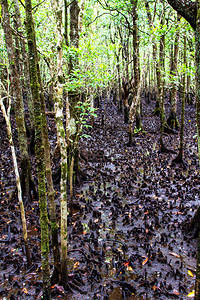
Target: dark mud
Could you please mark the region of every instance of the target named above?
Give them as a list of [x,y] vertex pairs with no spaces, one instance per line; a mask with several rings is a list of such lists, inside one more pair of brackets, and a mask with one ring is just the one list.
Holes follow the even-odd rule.
[[[117,108],[111,102],[101,103],[101,107],[97,110],[98,116],[95,120],[94,127],[89,133],[90,137],[81,139],[80,148],[80,162],[82,173],[85,179],[76,186],[73,200],[74,204],[73,216],[68,218],[69,283],[72,293],[66,292],[58,285],[52,286],[52,299],[68,299],[72,300],[101,299],[119,300],[124,299],[190,299],[186,296],[194,290],[195,278],[197,239],[193,238],[193,232],[188,232],[184,224],[191,219],[200,203],[199,192],[199,170],[198,163],[195,118],[195,105],[186,105],[185,137],[184,148],[184,158],[188,164],[188,169],[184,171],[181,165],[170,165],[177,154],[160,154],[159,137],[159,117],[152,115],[156,103],[146,104],[143,99],[143,121],[144,131],[134,136],[136,147],[127,147],[128,137],[127,126],[123,124],[123,116],[117,112]],[[1,172],[0,241],[0,261],[1,265],[0,280],[0,299],[40,299],[42,287],[40,256],[40,234],[38,201],[34,198],[31,203],[26,203],[26,207],[30,244],[33,264],[27,271],[25,253],[22,241],[22,233],[19,208],[16,198],[12,196],[15,188],[15,182],[9,146],[7,141],[5,125],[1,115],[1,155],[0,162]],[[179,139],[179,134],[165,134],[164,139],[165,146],[169,149],[178,151]],[[53,117],[48,117],[49,131],[52,148],[54,150],[56,136]],[[56,185],[57,208],[59,214],[59,189]],[[166,102],[166,113],[168,114],[170,104]],[[13,133],[17,141],[17,133],[13,126]],[[57,164],[55,160],[53,169],[57,170]],[[180,115],[180,102],[177,108]]]

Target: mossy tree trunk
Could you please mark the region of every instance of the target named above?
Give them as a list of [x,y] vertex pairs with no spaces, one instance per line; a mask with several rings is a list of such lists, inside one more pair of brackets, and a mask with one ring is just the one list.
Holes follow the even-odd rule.
[[[30,128],[28,128],[28,130],[30,134],[30,139],[29,150],[31,154],[34,154],[34,141],[35,133],[34,124],[34,120],[33,103],[31,89],[30,85],[29,68],[28,60],[25,41],[21,36],[19,39],[19,44],[21,48],[21,65],[23,77],[24,85],[23,90],[24,88],[23,93],[26,98],[28,106],[29,111],[30,123]],[[15,15],[14,13],[16,25],[16,29],[20,36],[24,35],[23,34],[22,28],[23,28],[21,19],[21,15],[18,0],[14,0],[14,7]]]
[[[63,112],[63,84],[64,80],[63,75],[63,56],[62,52],[63,42],[62,27],[63,29],[62,20],[62,1],[54,0],[52,3],[55,18],[56,22],[57,34],[57,72],[55,77],[54,88],[54,102],[56,117],[56,122],[58,143],[60,148],[61,158],[61,174],[60,187],[61,209],[61,281],[64,288],[67,289],[68,280],[67,263],[67,147],[65,130],[63,124],[64,119]],[[65,117],[68,118],[68,116]]]
[[47,300],[51,299],[50,292],[50,279],[49,256],[49,235],[48,224],[47,203],[46,194],[45,171],[45,159],[43,142],[42,131],[42,114],[40,92],[40,86],[38,77],[37,58],[37,50],[36,45],[34,23],[32,15],[32,9],[31,0],[25,0],[26,20],[26,28],[28,44],[28,48],[30,71],[30,75],[31,85],[34,107],[35,133],[35,149],[37,165],[38,173],[38,189],[39,195],[40,215],[41,237],[41,258],[42,262],[43,282],[43,299]]
[[15,55],[15,53],[12,36],[12,32],[10,22],[10,18],[8,10],[8,4],[7,0],[2,0],[2,25],[4,33],[9,62],[9,67],[11,75],[11,86],[13,94],[14,102],[15,116],[17,125],[19,146],[20,151],[21,163],[21,172],[20,176],[21,180],[22,191],[24,196],[29,197],[30,195],[30,184],[32,184],[31,171],[31,167],[28,153],[28,149],[26,133],[24,114],[24,107],[22,93],[19,76],[17,68],[17,61]]

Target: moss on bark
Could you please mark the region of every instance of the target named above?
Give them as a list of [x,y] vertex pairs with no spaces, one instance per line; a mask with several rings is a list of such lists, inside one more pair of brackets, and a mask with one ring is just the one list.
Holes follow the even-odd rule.
[[46,194],[45,171],[45,164],[44,149],[42,135],[42,115],[40,93],[40,86],[38,78],[37,61],[37,52],[36,45],[34,24],[32,14],[32,9],[31,0],[25,0],[26,20],[26,28],[28,45],[29,61],[30,68],[31,88],[33,97],[34,109],[35,133],[35,150],[37,163],[38,177],[38,189],[39,195],[40,215],[41,237],[41,254],[43,277],[43,299],[47,300],[51,298],[50,293],[50,282],[49,255],[49,235],[48,224],[47,203]]

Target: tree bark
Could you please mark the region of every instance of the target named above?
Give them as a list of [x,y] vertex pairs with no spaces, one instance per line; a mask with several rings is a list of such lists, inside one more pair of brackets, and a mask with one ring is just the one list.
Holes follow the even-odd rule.
[[[132,10],[133,30],[133,56],[134,76],[134,77],[133,100],[130,108],[129,115],[129,140],[128,144],[131,145],[133,144],[133,122],[135,115],[137,111],[137,106],[140,105],[140,97],[141,87],[140,76],[140,72],[139,63],[140,65],[139,58],[139,43],[137,25],[137,18],[138,20],[137,9],[138,1],[136,0],[131,0]],[[137,119],[139,126],[141,126],[141,122],[140,117],[137,113]]]
[[67,263],[67,147],[65,130],[63,124],[63,84],[64,80],[63,75],[63,58],[62,49],[63,45],[62,24],[62,10],[61,8],[63,3],[58,0],[53,0],[52,3],[55,18],[56,22],[57,36],[57,72],[55,77],[54,90],[54,99],[56,118],[56,122],[58,143],[60,148],[61,158],[61,172],[60,189],[61,211],[61,279],[63,287],[67,289],[68,280]]
[[[175,1],[171,0],[168,0],[172,7],[190,23],[192,27],[195,31],[195,38],[196,50],[195,54],[196,64],[196,116],[197,128],[198,146],[199,162],[200,160],[200,0],[197,0],[196,3],[189,1],[179,0]],[[200,210],[200,206],[198,209],[190,223],[190,227],[196,227],[199,232],[199,237],[197,253],[197,266],[196,275],[195,296],[195,300],[200,300],[200,232],[199,228]]]
[[176,84],[177,78],[176,80],[177,75],[178,57],[179,49],[179,45],[180,27],[179,29],[180,23],[180,15],[177,15],[177,22],[175,38],[173,48],[171,60],[171,68],[170,73],[172,82],[171,91],[171,107],[170,114],[167,120],[167,124],[173,129],[178,129],[180,125],[179,124],[177,116],[177,82]]
[[[24,85],[25,90],[23,90],[24,95],[25,94],[28,106],[30,119],[30,126],[31,128],[29,129],[30,135],[30,139],[29,150],[31,154],[34,154],[34,139],[35,135],[34,120],[33,103],[31,90],[30,83],[29,71],[28,56],[26,49],[26,46],[25,41],[21,36],[20,41],[21,50],[22,64],[22,70]],[[17,32],[19,32],[22,36],[23,32],[20,28],[23,28],[21,19],[21,15],[18,0],[14,0],[15,17],[16,21],[16,26]]]
[[171,0],[167,0],[168,2],[180,15],[186,19],[192,27],[195,31],[196,30],[197,10],[197,6],[196,2],[192,2],[191,0],[175,0],[177,1]]
[[35,149],[37,165],[38,173],[38,186],[39,196],[40,214],[41,236],[41,254],[43,277],[43,299],[47,300],[51,299],[50,292],[50,279],[49,256],[49,237],[48,222],[47,203],[46,194],[45,171],[45,161],[43,141],[42,134],[42,114],[40,92],[40,86],[38,77],[37,60],[37,51],[36,44],[34,23],[32,15],[32,9],[31,0],[25,0],[26,20],[26,27],[28,43],[28,48],[30,71],[31,87],[32,91],[34,107],[35,131]]
[[[15,149],[13,141],[12,134],[10,119],[10,114],[11,102],[9,98],[9,105],[7,111],[3,103],[3,100],[0,94],[0,106],[7,125],[7,133],[12,154],[14,168],[16,181],[18,194],[18,198],[20,206],[21,218],[22,222],[23,236],[25,249],[27,260],[27,265],[30,266],[31,264],[30,253],[28,244],[28,240],[27,229],[25,211],[22,197],[22,193],[20,179],[17,161]],[[9,94],[8,97],[10,97]]]
[[[200,164],[200,0],[197,0],[197,23],[196,21],[197,26],[195,34],[196,50],[196,57],[195,55],[196,61],[196,110],[197,130],[198,145],[199,161]],[[199,236],[197,254],[197,265],[196,276],[195,295],[195,300],[200,300],[200,229],[199,232]],[[199,225],[200,213],[200,207],[199,207],[194,217],[195,218],[197,218],[198,225]]]
[[20,150],[21,162],[21,182],[23,194],[28,197],[30,194],[30,182],[32,181],[31,176],[31,167],[28,153],[28,149],[26,133],[24,114],[24,107],[21,87],[17,67],[17,63],[14,48],[12,36],[12,32],[10,22],[10,18],[8,10],[8,4],[7,0],[3,0],[2,5],[2,25],[4,32],[7,51],[8,55],[9,63],[9,67],[11,75],[11,85],[13,93],[14,101],[15,116],[17,125],[19,146]]
[[184,64],[183,68],[185,68],[184,73],[183,71],[182,89],[182,104],[181,119],[180,136],[180,147],[178,155],[173,161],[173,163],[177,163],[182,164],[185,169],[186,167],[186,165],[184,161],[183,160],[183,150],[184,134],[184,130],[185,112],[185,103],[186,81],[186,73],[187,59],[186,61],[187,46],[186,33],[184,36],[184,51],[183,56],[184,54],[183,60],[183,64]]

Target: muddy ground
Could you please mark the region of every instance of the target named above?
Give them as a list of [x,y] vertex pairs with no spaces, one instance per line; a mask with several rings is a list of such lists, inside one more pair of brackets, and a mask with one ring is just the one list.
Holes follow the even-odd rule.
[[[90,137],[81,139],[80,148],[80,162],[82,177],[74,192],[74,210],[72,218],[69,218],[68,236],[69,264],[69,282],[71,289],[71,293],[65,291],[58,285],[52,286],[52,299],[68,299],[72,300],[101,299],[117,300],[124,299],[191,299],[187,295],[194,290],[196,261],[197,240],[191,232],[187,232],[184,224],[191,219],[200,203],[199,189],[200,185],[197,151],[195,116],[195,103],[186,105],[185,137],[184,146],[184,158],[188,165],[187,171],[179,165],[170,165],[177,154],[165,153],[160,153],[159,140],[160,120],[153,113],[155,102],[147,104],[143,97],[143,123],[144,131],[134,135],[135,146],[127,147],[128,140],[127,127],[123,122],[123,115],[118,113],[117,108],[111,101],[102,100],[101,105],[97,111],[98,116],[95,120],[93,129],[89,131]],[[38,199],[33,199],[32,203],[25,203],[28,224],[29,241],[33,264],[27,271],[22,238],[22,233],[19,206],[13,192],[15,188],[15,181],[10,150],[6,136],[6,126],[0,113],[1,130],[0,165],[1,172],[0,209],[0,299],[41,299],[42,284],[40,254],[40,232]],[[178,150],[179,142],[179,134],[165,134],[164,139],[165,146],[169,149]],[[48,115],[49,135],[53,152],[55,148],[56,133],[53,115]],[[55,182],[57,208],[59,213],[59,186]],[[13,124],[13,133],[17,147],[17,134],[14,124],[14,116],[12,116]],[[166,97],[166,114],[169,114],[170,103]],[[36,177],[34,158],[32,160],[35,181]],[[58,167],[55,159],[53,167],[54,173]],[[180,99],[177,107],[180,120]],[[53,271],[52,258],[51,256],[51,270]]]

